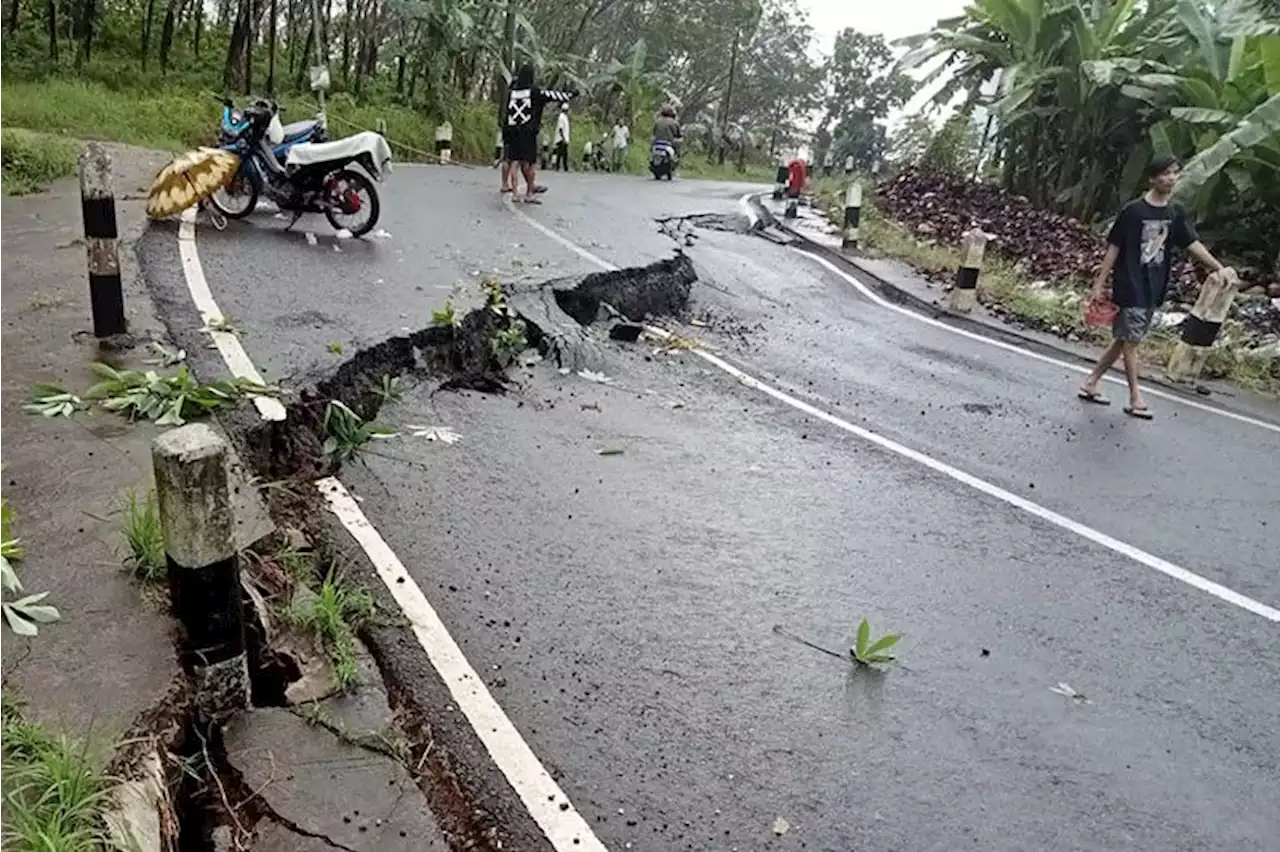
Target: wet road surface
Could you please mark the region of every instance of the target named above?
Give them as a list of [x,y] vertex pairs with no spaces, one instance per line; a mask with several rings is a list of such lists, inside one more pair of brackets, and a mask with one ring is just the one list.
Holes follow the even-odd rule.
[[[380,418],[393,425],[435,423],[463,434],[453,446],[405,436],[341,473],[523,735],[609,849],[1278,849],[1280,645],[1275,624],[757,393],[688,353],[654,354],[652,346],[616,344],[608,352],[609,387],[541,364],[515,371],[521,387],[504,397],[440,393],[424,378]],[[1163,400],[1152,424],[1073,400],[1078,375],[876,308],[841,279],[793,251],[740,234],[698,229],[687,251],[700,272],[690,310],[712,326],[682,328],[755,376],[828,411],[1271,606],[1280,605],[1277,434]],[[455,285],[497,269],[504,280],[534,280],[594,270],[588,260],[511,216],[483,171],[403,169],[386,188],[382,241],[335,241],[319,222],[315,247],[270,218],[198,237],[205,271],[223,311],[237,318],[246,350],[273,377],[311,375],[404,328],[421,328]],[[671,253],[652,220],[686,213],[735,213],[743,187],[687,181],[669,185],[597,175],[551,176],[552,196],[528,214],[602,259],[627,266]],[[775,627],[842,654],[863,616],[879,631],[902,631],[901,666],[873,675],[777,633]],[[170,307],[169,323],[186,328],[170,233],[157,228],[141,247],[150,285]],[[1050,691],[1064,681],[1088,700]],[[770,829],[778,816],[791,826],[781,839]]]

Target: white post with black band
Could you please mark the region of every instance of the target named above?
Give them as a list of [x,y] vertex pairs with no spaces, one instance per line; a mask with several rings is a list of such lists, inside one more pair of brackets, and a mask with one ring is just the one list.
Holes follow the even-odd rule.
[[846,250],[857,249],[859,238],[860,213],[862,204],[862,187],[858,181],[854,181],[849,186],[846,194],[843,223],[842,248]]
[[986,234],[977,226],[963,233],[961,240],[962,258],[960,266],[957,270],[955,283],[951,293],[950,310],[961,313],[969,313],[977,303],[977,288],[986,246],[992,235]]
[[172,609],[183,628],[180,659],[193,684],[197,705],[205,718],[217,720],[249,705],[249,682],[244,628],[243,601],[235,536],[235,521],[228,484],[228,447],[225,440],[207,424],[197,423],[170,430],[153,440],[152,460],[167,562]]
[[1207,359],[1213,345],[1229,312],[1238,288],[1239,280],[1233,270],[1223,268],[1209,275],[1202,285],[1197,301],[1181,326],[1181,339],[1177,345],[1166,369],[1166,375],[1172,382],[1191,382],[1197,379]]

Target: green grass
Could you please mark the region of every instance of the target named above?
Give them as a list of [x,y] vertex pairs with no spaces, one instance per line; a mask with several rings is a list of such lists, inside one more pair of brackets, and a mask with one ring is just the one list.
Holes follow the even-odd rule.
[[[41,190],[57,179],[75,172],[80,145],[75,141],[50,135],[5,127],[0,133],[0,184],[7,195],[23,195]],[[3,123],[9,124],[7,116]]]
[[39,726],[26,720],[6,696],[3,708],[3,798],[5,815],[4,848],[56,852],[63,850],[86,850],[107,848],[108,840],[102,818],[108,795],[108,783],[91,766],[84,747],[64,737],[55,737]]
[[356,641],[355,632],[373,617],[375,608],[374,600],[367,592],[350,588],[332,568],[313,597],[304,598],[300,604],[296,599],[289,612],[289,618],[295,625],[314,632],[319,638],[329,657],[337,683],[344,692],[358,684],[358,672],[355,654]]
[[140,499],[137,489],[131,489],[122,504],[123,519],[121,527],[128,549],[124,563],[138,579],[149,583],[163,580],[167,572],[167,561],[162,529],[154,492],[148,488],[144,498]]

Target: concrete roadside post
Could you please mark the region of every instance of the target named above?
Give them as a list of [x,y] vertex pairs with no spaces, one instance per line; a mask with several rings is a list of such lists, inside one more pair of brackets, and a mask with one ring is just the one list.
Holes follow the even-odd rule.
[[117,243],[118,231],[111,175],[111,159],[104,147],[96,142],[89,142],[79,156],[79,173],[94,337],[102,339],[126,333],[127,329]]
[[1239,280],[1234,270],[1224,269],[1209,275],[1202,285],[1197,301],[1182,325],[1181,339],[1175,348],[1166,368],[1166,376],[1173,382],[1192,382],[1198,378],[1224,321],[1229,311],[1238,289]]
[[961,243],[962,256],[961,265],[957,270],[955,284],[952,291],[949,306],[952,311],[969,314],[977,302],[977,285],[982,265],[985,247],[991,236],[976,226],[962,234]]
[[860,213],[862,204],[862,188],[860,183],[856,180],[848,186],[845,202],[842,239],[842,248],[846,250],[857,249],[859,240]]
[[435,147],[439,160],[440,164],[449,164],[451,160],[451,154],[453,130],[450,122],[447,120],[436,126],[435,134]]
[[152,443],[152,459],[167,561],[172,609],[185,630],[181,650],[182,665],[192,679],[197,705],[206,718],[218,720],[249,704],[249,678],[246,653],[242,595],[234,530],[235,525],[227,472],[228,447],[224,439],[206,424],[190,424],[164,433]]

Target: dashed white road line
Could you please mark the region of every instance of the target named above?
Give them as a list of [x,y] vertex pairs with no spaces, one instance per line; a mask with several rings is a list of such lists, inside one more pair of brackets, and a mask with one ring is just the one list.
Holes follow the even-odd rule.
[[[192,298],[207,330],[232,375],[259,384],[265,384],[261,375],[253,364],[235,333],[209,327],[222,322],[225,318],[215,302],[204,274],[195,240],[196,208],[192,207],[182,213],[178,231],[178,247],[185,280]],[[286,410],[281,401],[273,397],[259,395],[252,398],[263,420],[282,421],[286,419]]]
[[604,852],[606,848],[541,763],[474,670],[417,583],[359,507],[358,503],[337,479],[329,476],[315,483],[335,516],[365,551],[385,585],[409,621],[417,640],[491,757],[557,852]]
[[[1062,529],[1075,534],[1152,569],[1275,623],[1280,623],[1280,610],[1248,597],[1185,568],[1145,551],[941,461],[883,436],[871,430],[850,423],[753,377],[710,352],[695,348],[691,352],[730,375],[740,382],[808,415],[970,487]],[[618,267],[575,245],[571,241],[516,209],[516,215],[547,236],[607,270],[614,270]],[[823,259],[805,255],[841,274],[837,268]],[[650,329],[654,334],[665,335],[662,329]],[[884,301],[868,292],[878,303]],[[888,307],[899,308],[886,302]]]
[[[1065,361],[1006,342],[955,326],[884,299],[853,276],[830,261],[805,250],[792,247],[795,252],[824,267],[846,281],[865,297],[879,306],[921,322],[973,340],[1084,375],[1091,373],[1091,368]],[[1280,424],[1275,423],[1217,407],[1149,386],[1144,383],[1143,393],[1176,402],[1198,410],[1221,416],[1280,434]],[[1108,374],[1103,378],[1107,382],[1127,387],[1126,381],[1118,376]],[[739,202],[750,207],[747,196]]]

